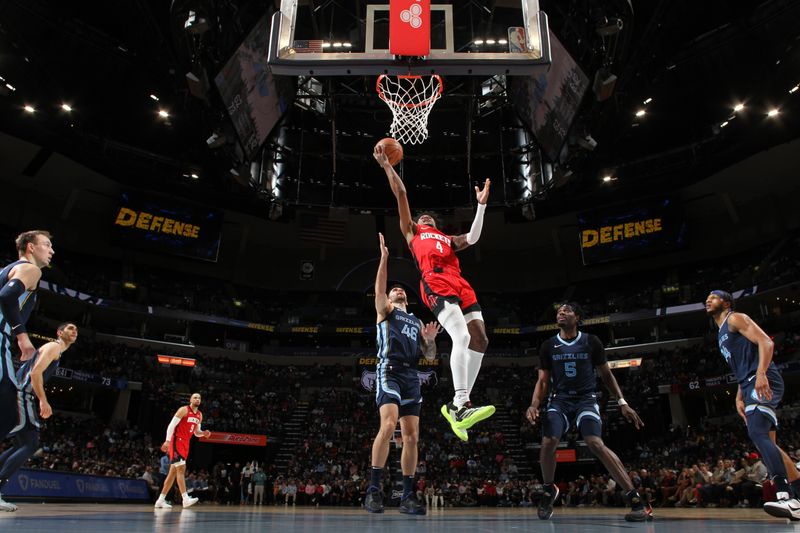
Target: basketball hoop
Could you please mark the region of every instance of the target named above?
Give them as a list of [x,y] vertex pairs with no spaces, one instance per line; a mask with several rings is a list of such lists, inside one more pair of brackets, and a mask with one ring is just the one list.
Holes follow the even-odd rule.
[[420,144],[428,138],[427,122],[434,103],[442,96],[443,82],[439,75],[424,76],[414,75],[402,75],[396,76],[380,75],[377,80],[376,87],[379,96],[389,107],[393,115],[393,119],[390,129],[392,136],[402,144]]

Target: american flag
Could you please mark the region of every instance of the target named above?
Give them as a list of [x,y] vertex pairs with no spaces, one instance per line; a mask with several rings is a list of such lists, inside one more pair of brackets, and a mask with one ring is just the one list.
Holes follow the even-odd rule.
[[321,53],[323,50],[323,40],[294,40],[292,46],[292,47],[296,53]]
[[335,220],[328,217],[312,213],[300,213],[298,216],[299,227],[298,234],[301,240],[318,244],[331,245],[340,245],[344,243],[344,231],[347,220]]

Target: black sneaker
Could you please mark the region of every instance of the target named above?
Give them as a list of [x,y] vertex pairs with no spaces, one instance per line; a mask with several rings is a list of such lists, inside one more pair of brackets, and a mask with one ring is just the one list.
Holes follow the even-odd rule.
[[551,485],[549,489],[546,487],[541,500],[538,510],[538,517],[542,520],[549,520],[553,513],[553,507],[558,498],[560,491],[556,485]]
[[383,513],[384,509],[382,493],[378,490],[373,490],[366,493],[365,501],[364,505],[366,510],[371,513]]
[[650,504],[642,501],[641,497],[638,492],[634,490],[628,498],[631,506],[631,511],[624,516],[625,520],[629,522],[644,522],[653,520],[653,512]]
[[416,494],[412,493],[407,497],[401,500],[399,507],[400,513],[415,515],[426,515],[426,507],[417,499]]

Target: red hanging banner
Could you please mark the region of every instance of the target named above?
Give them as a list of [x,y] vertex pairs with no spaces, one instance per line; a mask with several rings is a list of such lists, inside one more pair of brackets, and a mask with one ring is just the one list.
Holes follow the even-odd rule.
[[430,0],[390,0],[390,20],[389,39],[390,53],[394,55],[407,56],[427,56],[430,52],[430,33],[431,29]]

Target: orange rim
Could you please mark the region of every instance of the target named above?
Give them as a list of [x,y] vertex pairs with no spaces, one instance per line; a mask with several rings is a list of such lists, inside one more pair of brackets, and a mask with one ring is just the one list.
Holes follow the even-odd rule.
[[[438,87],[436,93],[428,99],[418,103],[407,103],[397,102],[387,97],[382,90],[381,85],[381,80],[389,76],[382,74],[377,78],[376,85],[376,90],[380,98],[385,102],[407,108],[413,108],[430,106],[440,97],[443,90],[443,81],[439,75],[431,75],[432,78],[436,78],[438,82]],[[424,77],[420,75],[398,75],[397,79],[421,79]]]

